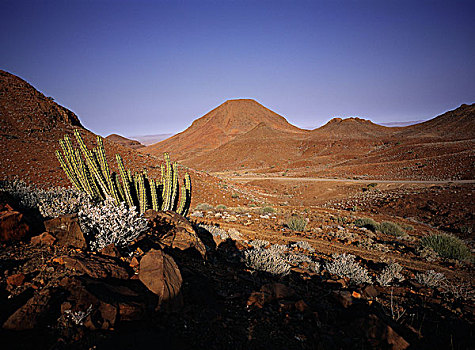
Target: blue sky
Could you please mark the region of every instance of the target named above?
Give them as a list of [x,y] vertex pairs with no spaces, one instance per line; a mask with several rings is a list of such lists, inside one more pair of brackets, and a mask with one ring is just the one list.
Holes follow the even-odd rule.
[[300,127],[318,127],[333,117],[359,116],[378,122],[386,122],[428,119],[465,103],[475,103],[475,26],[473,22],[475,6],[473,1],[264,1],[108,1],[104,0],[26,1],[3,0],[0,4],[0,68],[18,75],[77,114],[86,127],[102,135],[113,133],[132,135],[179,132],[189,126],[191,122],[228,99],[253,98]]

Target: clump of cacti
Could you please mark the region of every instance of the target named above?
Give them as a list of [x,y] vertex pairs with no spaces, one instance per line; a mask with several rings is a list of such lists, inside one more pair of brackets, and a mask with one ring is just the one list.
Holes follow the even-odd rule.
[[136,207],[141,214],[148,209],[161,210],[171,210],[185,216],[188,212],[191,200],[191,177],[185,173],[184,183],[181,189],[181,196],[179,196],[178,166],[176,162],[172,164],[168,154],[164,153],[165,165],[161,164],[161,177],[159,181],[148,176],[146,171],[132,174],[131,170],[126,170],[121,156],[117,153],[116,158],[120,175],[110,171],[106,158],[102,138],[97,135],[97,147],[91,150],[88,149],[78,130],[73,131],[80,148],[74,148],[68,135],[59,141],[62,151],[57,150],[56,154],[64,171],[72,183],[78,190],[86,193],[93,199],[101,201],[109,197],[113,199],[115,204],[124,203],[129,207]]

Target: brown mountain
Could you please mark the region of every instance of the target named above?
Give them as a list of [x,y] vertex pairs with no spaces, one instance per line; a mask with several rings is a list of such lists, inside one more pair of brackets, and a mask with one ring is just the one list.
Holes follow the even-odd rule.
[[312,130],[311,135],[315,137],[327,139],[341,139],[339,138],[354,139],[389,137],[399,131],[399,128],[381,126],[368,120],[353,117],[344,119],[338,118],[333,118],[326,124],[316,129]]
[[112,134],[106,137],[107,141],[108,140],[122,145],[133,149],[137,149],[145,147],[145,146],[138,141],[136,140],[129,139],[120,135],[116,134]]
[[0,125],[3,133],[13,129],[27,129],[33,132],[41,132],[62,124],[73,126],[82,127],[78,117],[71,111],[61,106],[54,102],[53,98],[45,96],[25,81],[18,77],[0,69]]
[[191,126],[184,131],[168,139],[142,149],[141,152],[153,154],[160,154],[165,151],[170,152],[171,156],[177,159],[183,160],[202,155],[223,145],[241,135],[250,131],[262,123],[272,130],[284,131],[291,134],[299,134],[307,132],[292,125],[283,117],[263,106],[254,100],[250,99],[239,99],[237,100],[228,100],[202,117],[194,121]]
[[407,137],[430,137],[455,140],[474,139],[475,137],[475,104],[468,105],[464,104],[457,108],[425,122],[409,126],[402,131],[400,136]]
[[[95,145],[96,135],[88,130],[82,127],[78,117],[72,112],[56,103],[50,98],[46,97],[25,81],[5,71],[0,71],[0,180],[14,177],[18,177],[30,183],[35,183],[44,187],[71,185],[56,159],[55,150],[59,148],[58,140],[67,134],[74,140],[73,131],[79,129],[85,141],[90,148]],[[160,157],[152,157],[138,153],[133,149],[104,138],[106,155],[112,170],[117,171],[115,154],[121,154],[127,168],[137,171],[147,169],[148,173],[157,178],[160,174]],[[194,193],[191,204],[205,202],[220,192],[217,179],[208,175],[187,168],[194,184]],[[231,193],[221,193],[222,202],[225,204],[238,201],[231,198]],[[181,168],[180,179],[185,172]]]

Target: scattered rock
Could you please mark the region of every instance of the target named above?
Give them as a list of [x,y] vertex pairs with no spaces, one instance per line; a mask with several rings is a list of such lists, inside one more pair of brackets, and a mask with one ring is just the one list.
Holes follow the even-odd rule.
[[152,234],[158,236],[160,245],[183,250],[194,248],[205,258],[206,248],[196,233],[191,223],[184,217],[172,211],[160,211],[148,210],[143,214],[149,221]]
[[182,306],[183,302],[181,293],[182,277],[179,269],[172,257],[164,253],[160,250],[151,250],[140,260],[139,275],[139,279],[148,289],[159,297],[157,308],[158,309],[166,308],[168,310],[174,310]]
[[372,285],[368,285],[362,290],[362,294],[367,298],[374,298],[378,296],[379,294],[378,290]]
[[51,246],[56,240],[56,238],[54,236],[47,232],[45,232],[37,236],[32,237],[31,240],[31,244],[36,245],[40,245]]
[[52,233],[57,239],[59,245],[67,247],[69,246],[71,247],[83,249],[87,247],[86,239],[81,229],[79,224],[79,220],[77,214],[69,214],[45,221],[44,224],[46,231]]
[[333,291],[332,294],[333,297],[342,307],[347,308],[352,305],[353,301],[353,299],[352,294],[348,291]]
[[48,321],[51,321],[52,313],[50,312],[52,305],[52,295],[50,289],[46,289],[36,294],[27,301],[25,305],[16,310],[3,324],[3,328],[17,331],[34,329],[48,324]]
[[60,262],[64,263],[65,267],[74,271],[76,275],[87,275],[93,278],[106,278],[129,279],[129,273],[125,267],[119,266],[117,260],[112,258],[94,255],[79,254],[75,256],[62,256],[56,259]]
[[100,250],[99,252],[103,255],[115,258],[120,258],[121,256],[121,255],[117,247],[113,244],[109,244]]
[[29,231],[29,226],[24,222],[23,218],[23,214],[17,211],[11,210],[11,206],[4,206],[4,210],[0,212],[0,241],[3,242],[16,241],[20,240],[26,236]]
[[7,278],[7,285],[10,286],[19,286],[23,285],[24,282],[26,277],[24,274],[20,273],[16,274],[14,274],[8,277]]
[[381,320],[374,314],[371,314],[366,317],[355,320],[350,326],[353,329],[357,329],[363,332],[367,339],[372,346],[372,348],[381,349],[402,350],[407,349],[410,345],[405,339],[398,334],[388,325]]

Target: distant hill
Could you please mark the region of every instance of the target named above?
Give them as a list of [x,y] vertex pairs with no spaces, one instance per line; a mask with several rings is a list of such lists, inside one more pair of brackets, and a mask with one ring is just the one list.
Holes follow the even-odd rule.
[[283,117],[265,107],[254,100],[250,99],[240,99],[236,100],[230,100],[225,102],[202,117],[194,121],[191,126],[184,131],[156,144],[143,148],[141,152],[153,154],[160,154],[166,151],[170,153],[174,158],[183,160],[202,155],[232,140],[238,136],[247,133],[258,125],[262,123],[274,130],[284,131],[293,134],[297,134],[307,132],[292,125]]
[[144,135],[132,136],[128,137],[128,138],[139,141],[142,145],[148,146],[164,140],[174,135],[172,134],[154,134],[150,135]]
[[333,118],[326,124],[318,128],[311,131],[312,137],[325,138],[325,139],[356,138],[377,138],[390,136],[396,133],[400,129],[396,128],[391,128],[379,125],[365,119],[352,117],[344,119],[338,118]]
[[475,137],[475,104],[468,105],[464,104],[459,107],[451,111],[449,111],[437,117],[424,122],[407,127],[401,132],[400,136],[405,137],[431,137],[455,140],[474,139]]
[[135,140],[129,139],[117,134],[112,134],[108,136],[107,135],[106,139],[113,142],[117,143],[130,148],[135,149],[141,148],[146,146]]

